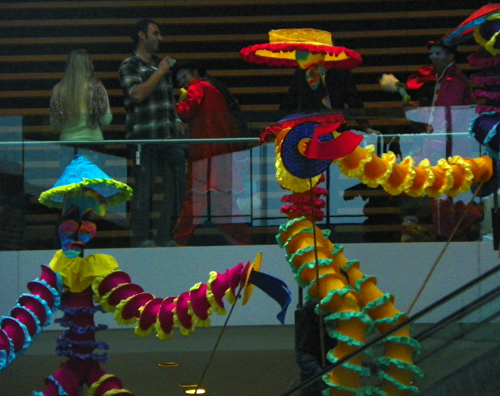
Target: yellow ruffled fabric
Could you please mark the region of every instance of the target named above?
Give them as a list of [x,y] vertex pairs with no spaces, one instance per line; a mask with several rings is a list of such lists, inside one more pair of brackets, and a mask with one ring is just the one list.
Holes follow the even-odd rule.
[[134,317],[133,317],[129,319],[124,319],[122,315],[123,310],[125,306],[135,295],[132,296],[126,299],[122,300],[117,304],[114,314],[116,322],[120,325],[128,325],[135,324],[138,320],[138,318]]
[[94,300],[98,303],[100,302],[102,298],[101,297],[98,290],[100,285],[104,279],[106,275],[102,275],[104,276],[99,276],[95,278],[91,284],[94,296]]
[[[177,309],[175,308],[173,309],[174,317],[173,315],[174,326],[177,326],[181,335],[186,336],[186,337],[190,335],[194,332],[194,325],[193,325],[189,328],[184,327],[180,321],[177,314]],[[177,299],[173,301],[176,305]]]
[[[283,163],[281,155],[281,145],[280,143],[276,150],[276,176],[277,180],[283,188],[296,192],[302,192],[307,191],[314,187],[319,181],[321,177],[321,174],[310,179],[303,179],[295,177],[291,173],[287,171]],[[310,180],[312,181],[312,186],[310,181]]]
[[[110,378],[117,377],[111,374],[105,374],[97,381],[92,384],[89,388],[87,392],[87,396],[94,396],[96,391],[101,384],[105,381]],[[106,392],[105,392],[103,396],[113,396],[117,394],[123,395],[125,394],[129,394],[132,396],[131,392],[125,389],[113,389]]]
[[411,185],[404,192],[408,195],[412,197],[420,197],[424,195],[426,188],[433,184],[435,178],[434,174],[430,169],[431,165],[429,159],[424,159],[420,162],[418,167],[414,168],[415,174]]
[[355,150],[346,156],[335,161],[342,173],[348,177],[357,178],[364,184],[372,188],[381,185],[390,195],[398,195],[404,192],[411,197],[419,197],[427,194],[432,198],[438,198],[443,194],[454,197],[469,190],[472,184],[489,181],[493,174],[493,166],[491,158],[487,156],[472,159],[455,156],[448,159],[440,159],[435,166],[431,166],[427,159],[422,160],[418,167],[414,167],[414,160],[410,157],[405,158],[400,164],[396,164],[396,157],[394,153],[390,152],[379,157],[374,152],[374,146],[368,146],[364,148],[358,146]]
[[211,271],[209,275],[209,280],[207,283],[207,291],[206,296],[212,310],[221,316],[226,314],[226,310],[225,308],[220,306],[217,302],[212,291],[211,286],[212,282],[216,280],[218,273],[215,271]]
[[113,389],[104,393],[103,396],[113,396],[117,395],[122,396],[128,394],[130,394],[130,396],[133,396],[133,393],[125,389]]
[[[139,326],[139,321],[137,321],[134,330],[134,332],[137,336],[142,338],[151,335],[152,332],[154,328],[155,322],[152,323],[150,327],[144,330]],[[142,313],[145,307],[146,306],[143,306],[139,308],[139,316],[142,316]]]
[[470,189],[474,176],[470,164],[465,161],[461,156],[455,156],[449,159],[449,163],[451,167],[452,173],[452,177],[454,181],[453,186],[447,191],[447,195],[451,197],[455,197],[460,194],[466,192]]
[[156,333],[156,336],[158,339],[163,341],[171,339],[175,336],[174,335],[173,331],[169,332],[170,333],[165,333],[161,327],[161,324],[159,320],[157,320],[154,325]]
[[[191,300],[188,300],[188,314],[192,317],[193,323],[193,327],[210,327],[211,323],[211,321],[210,317],[212,312],[211,308],[208,309],[208,316],[206,320],[203,320],[198,317],[193,310]],[[197,290],[201,287],[202,283],[200,282],[191,287],[190,292]]]
[[391,165],[391,175],[387,178],[383,187],[388,193],[395,196],[400,194],[406,190],[413,184],[413,180],[416,176],[416,172],[414,168],[414,161],[412,157],[407,157],[403,160],[401,164],[396,164],[394,155],[394,161]]
[[109,378],[111,378],[115,376],[110,374],[105,374],[97,381],[92,384],[89,388],[87,392],[88,396],[93,396],[98,387],[106,380]]
[[85,258],[78,257],[74,258],[69,258],[65,256],[61,249],[54,254],[49,266],[52,270],[58,272],[62,277],[64,285],[72,292],[77,293],[81,292],[90,286],[95,278],[105,276],[118,269],[118,262],[111,256],[103,254],[97,254],[89,256]]
[[112,186],[116,188],[116,194],[105,199],[108,206],[114,206],[130,199],[133,193],[133,189],[126,184],[113,179],[87,179],[83,178],[81,182],[52,188],[46,191],[42,192],[39,198],[40,203],[48,207],[62,208],[62,202],[55,202],[50,199],[58,195],[64,196],[64,194],[82,189],[87,187],[92,189],[92,185],[104,184],[108,186]]
[[115,312],[116,308],[116,306],[114,305],[110,305],[108,302],[109,298],[113,292],[114,291],[118,288],[122,286],[124,284],[121,284],[114,288],[106,294],[101,297],[99,298],[101,299],[97,299],[97,294],[95,294],[95,298],[96,302],[98,302],[102,309],[106,312]]
[[437,164],[437,165],[430,168],[434,175],[435,176],[434,183],[426,189],[426,193],[432,198],[439,198],[446,190],[450,189],[453,185],[453,179],[451,171],[451,167],[445,159],[440,159]]
[[364,148],[357,146],[350,154],[340,159],[334,161],[338,166],[341,172],[348,177],[353,178],[358,178],[362,176],[364,171],[365,164],[371,161],[372,159],[375,148],[372,144]]
[[[371,161],[365,163],[364,171],[361,177],[361,181],[369,187],[374,188],[380,185],[384,185],[387,180],[391,174],[392,170],[392,167],[396,160],[395,154],[391,152],[383,154],[382,158],[375,155],[372,155]],[[373,146],[370,147],[373,149]]]

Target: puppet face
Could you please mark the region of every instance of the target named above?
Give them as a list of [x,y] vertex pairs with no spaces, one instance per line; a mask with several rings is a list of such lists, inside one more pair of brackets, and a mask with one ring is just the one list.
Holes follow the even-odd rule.
[[454,54],[450,53],[444,48],[440,46],[432,46],[429,50],[429,57],[435,69],[439,72],[445,69],[454,59]]
[[59,225],[58,233],[63,253],[70,258],[78,257],[86,244],[96,235],[96,226],[94,223],[81,219],[85,216],[92,213],[100,217],[104,217],[106,213],[106,199],[98,193],[91,189],[86,188],[66,194],[63,206],[63,211],[62,215],[66,220]]
[[296,51],[296,59],[298,64],[301,69],[306,70],[314,66],[318,67],[320,69],[324,69],[324,54],[313,54],[307,51]]
[[106,215],[106,199],[95,191],[89,188],[85,188],[66,194],[63,205],[63,217],[76,207],[79,211],[79,216],[80,218],[87,214],[92,213],[101,218]]
[[[313,54],[309,52],[305,51],[296,51],[296,59],[301,69],[305,70],[305,77],[307,82],[311,89],[315,90],[319,87],[322,82],[324,82],[326,71],[324,67],[324,54]],[[330,107],[328,103],[325,107]]]
[[65,221],[59,226],[58,233],[63,253],[70,258],[78,257],[81,253],[82,249],[96,234],[96,226],[94,223],[87,221],[83,221],[79,222],[75,220],[71,219]]
[[199,75],[197,70],[182,69],[177,72],[176,77],[177,82],[179,86],[183,87],[184,89],[188,89],[191,84],[199,78]]

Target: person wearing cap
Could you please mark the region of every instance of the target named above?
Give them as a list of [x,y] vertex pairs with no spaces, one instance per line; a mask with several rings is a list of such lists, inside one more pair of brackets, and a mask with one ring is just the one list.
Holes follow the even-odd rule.
[[[215,223],[229,244],[250,245],[250,238],[246,224],[233,222],[232,216],[240,214],[236,199],[236,193],[243,190],[241,175],[237,174],[232,153],[241,148],[232,143],[197,143],[189,146],[187,192],[183,207],[174,231],[174,239],[177,244],[183,246],[187,244],[196,227],[195,218],[206,212],[209,220]],[[199,139],[234,138],[241,137],[241,131],[235,119],[230,113],[226,99],[219,89],[210,83],[208,79],[201,78],[198,65],[191,63],[185,63],[174,68],[175,78],[179,86],[186,90],[185,98],[177,104],[177,111],[180,118],[188,123],[189,127],[190,138]]]
[[[474,112],[472,92],[469,80],[457,66],[456,61],[458,55],[456,46],[446,44],[441,40],[427,42],[431,64],[423,67],[408,77],[407,88],[417,91],[411,96],[418,100],[421,108],[429,107],[422,112],[419,122],[413,124],[418,127],[424,126],[423,130],[417,129],[417,132],[440,133],[445,133],[447,136],[429,136],[423,141],[422,152],[422,157],[430,160],[433,165],[442,158],[447,158],[454,155],[469,157],[473,155],[474,143],[469,139],[458,139],[453,136],[452,132],[466,132],[470,119]],[[455,214],[460,212],[463,201],[431,199],[424,202],[422,198],[409,200],[403,197],[403,205],[406,209],[407,214],[426,213],[432,220],[436,240],[446,240],[451,236],[457,221]],[[477,240],[477,233],[467,234],[456,232],[453,240]],[[478,221],[480,214],[475,208],[471,208],[466,221],[470,224]],[[429,223],[420,215],[416,220],[414,228],[418,228],[420,224]],[[402,239],[406,239],[409,235],[403,234]],[[406,216],[403,223],[409,218],[414,216]],[[416,235],[417,240],[424,236]]]
[[407,83],[408,88],[415,90],[420,90],[416,94],[421,106],[452,106],[469,105],[473,103],[471,87],[468,79],[458,67],[456,63],[457,53],[457,47],[445,45],[442,40],[428,41],[427,47],[429,51],[429,58],[432,64],[421,68],[417,73],[413,74],[408,78]]
[[[135,52],[121,63],[119,70],[119,79],[125,96],[124,103],[126,111],[126,138],[136,140],[163,139],[177,139],[183,136],[182,122],[176,112],[171,69],[174,62],[168,55],[162,59],[155,55],[163,38],[156,22],[149,19],[142,19],[134,26],[131,36],[135,45]],[[130,205],[132,238],[131,242],[133,247],[165,246],[171,241],[172,231],[181,208],[184,196],[186,179],[184,150],[180,144],[139,144],[131,146],[132,156],[132,172],[135,179],[134,196]],[[154,227],[150,220],[150,214],[156,174],[162,177],[162,192],[164,197],[160,207],[160,217],[156,225],[157,231],[153,241],[151,231]]]
[[[468,115],[474,111],[473,107],[453,108],[451,106],[468,106],[474,103],[471,87],[468,79],[458,67],[456,61],[458,55],[456,46],[448,46],[441,40],[427,42],[431,64],[424,66],[415,73],[409,76],[407,80],[407,87],[415,92],[410,95],[419,102],[420,109],[412,112],[417,116],[410,115],[411,121],[417,121],[413,125],[416,132],[437,132],[441,133],[462,132],[466,131],[468,127]],[[425,141],[423,149],[423,156],[434,162],[441,158],[446,158],[452,155],[470,156],[469,145],[464,143],[462,139],[456,142],[450,133],[446,138],[433,137]]]
[[[343,111],[346,107],[352,109],[364,109],[364,105],[357,88],[350,70],[344,69],[333,69],[323,70],[315,64],[303,69],[306,66],[299,62],[300,67],[296,68],[290,84],[287,93],[280,106],[280,110],[288,112],[307,113],[334,110]],[[369,122],[361,120],[357,122],[366,133],[380,133],[370,127]],[[319,74],[324,73],[324,78]],[[300,54],[297,50],[299,59]]]
[[[333,37],[331,32],[309,28],[302,29],[279,29],[269,31],[269,43],[258,44],[243,48],[240,52],[242,59],[248,62],[281,67],[292,67],[296,69],[287,94],[280,105],[280,109],[289,113],[306,113],[326,111],[342,111],[345,107],[362,109],[364,107],[352,78],[351,71],[363,61],[361,55],[355,51],[341,46],[334,45]],[[378,133],[371,129],[368,122],[361,119],[358,123],[368,133]]]

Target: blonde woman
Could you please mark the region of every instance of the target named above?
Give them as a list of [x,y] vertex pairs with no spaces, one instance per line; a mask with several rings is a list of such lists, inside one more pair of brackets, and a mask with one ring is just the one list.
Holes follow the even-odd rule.
[[54,86],[50,103],[50,122],[55,132],[60,133],[60,140],[67,141],[99,141],[104,139],[99,125],[109,125],[112,119],[107,92],[102,83],[94,77],[94,70],[92,62],[87,51],[82,48],[71,52],[68,56],[66,68],[64,75],[60,82]]

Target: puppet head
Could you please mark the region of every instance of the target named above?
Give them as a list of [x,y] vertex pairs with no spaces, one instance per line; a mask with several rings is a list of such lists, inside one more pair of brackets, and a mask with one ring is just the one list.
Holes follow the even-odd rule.
[[62,209],[62,222],[57,230],[61,242],[63,253],[68,257],[72,258],[81,255],[83,248],[96,234],[96,226],[86,218],[91,214],[101,217],[105,217],[108,206],[116,205],[129,199],[132,194],[132,189],[127,185],[111,178],[95,165],[82,156],[76,156],[74,160],[66,167],[63,173],[52,188],[40,194],[39,202],[49,207],[54,207]]

